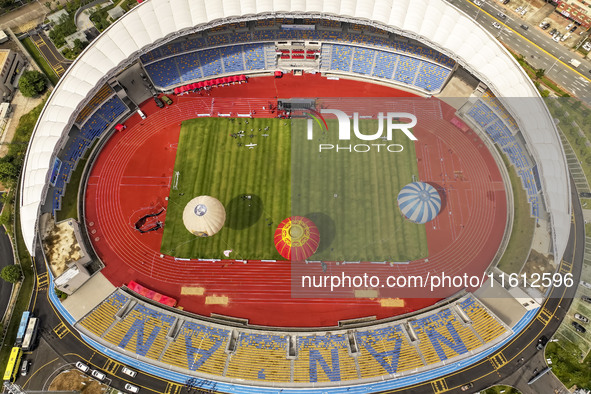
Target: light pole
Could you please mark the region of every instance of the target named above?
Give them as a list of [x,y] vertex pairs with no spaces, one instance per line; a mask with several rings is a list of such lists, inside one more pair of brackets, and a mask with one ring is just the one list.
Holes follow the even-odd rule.
[[549,73],[554,66],[561,60],[562,60],[563,57],[562,56],[558,58],[550,67],[546,72]]

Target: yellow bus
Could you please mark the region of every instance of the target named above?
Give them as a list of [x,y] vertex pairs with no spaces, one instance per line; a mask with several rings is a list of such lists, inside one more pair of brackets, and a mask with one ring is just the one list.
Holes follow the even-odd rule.
[[8,381],[13,382],[16,378],[19,369],[20,363],[22,356],[22,352],[21,348],[17,347],[13,347],[11,351],[7,366],[4,375],[4,381]]

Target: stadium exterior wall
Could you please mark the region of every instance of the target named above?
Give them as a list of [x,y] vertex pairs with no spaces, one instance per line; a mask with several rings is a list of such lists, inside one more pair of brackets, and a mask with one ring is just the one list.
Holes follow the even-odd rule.
[[509,52],[488,33],[460,10],[442,0],[224,0],[212,2],[205,0],[159,0],[145,2],[130,11],[107,29],[83,52],[67,71],[50,96],[37,123],[25,157],[24,174],[21,190],[21,225],[27,249],[34,255],[35,232],[40,206],[44,201],[51,163],[67,134],[77,113],[86,103],[102,83],[139,58],[140,54],[186,34],[234,21],[279,17],[320,17],[366,23],[422,42],[451,57],[487,84],[515,118],[539,166],[546,205],[552,219],[554,255],[559,262],[565,250],[570,230],[570,185],[564,152],[556,129],[549,112],[531,81]]

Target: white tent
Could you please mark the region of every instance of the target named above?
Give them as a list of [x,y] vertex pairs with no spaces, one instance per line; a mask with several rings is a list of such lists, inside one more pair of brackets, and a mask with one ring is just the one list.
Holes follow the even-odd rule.
[[[180,36],[226,22],[278,16],[316,17],[335,18],[371,24],[418,40],[439,50],[457,61],[486,83],[507,107],[518,123],[539,166],[543,191],[552,222],[555,258],[560,259],[565,250],[570,228],[570,185],[565,158],[555,126],[534,85],[510,54],[487,32],[461,11],[442,0],[167,0],[145,1],[130,11],[102,33],[69,68],[50,97],[38,121],[27,153],[21,190],[21,222],[24,239],[29,251],[33,253],[36,221],[39,215],[39,206],[43,202],[53,155],[61,140],[65,138],[76,114],[102,82],[119,71],[146,51]],[[505,98],[531,98],[526,105],[515,105]]]

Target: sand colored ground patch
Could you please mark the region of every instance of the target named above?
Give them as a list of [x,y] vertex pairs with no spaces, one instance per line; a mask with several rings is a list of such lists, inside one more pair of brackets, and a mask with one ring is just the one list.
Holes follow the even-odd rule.
[[201,296],[203,295],[205,291],[205,287],[189,287],[183,286],[181,289],[181,295],[192,295]]
[[106,392],[107,386],[101,384],[97,381],[87,376],[76,370],[72,370],[63,372],[56,377],[50,384],[49,391],[77,391],[84,394],[101,394]]
[[76,239],[73,226],[70,225],[68,220],[55,225],[44,240],[43,244],[50,266],[51,270],[55,277],[60,276],[68,267],[69,263],[77,261],[83,257],[81,251],[80,246]]
[[404,299],[394,298],[385,298],[379,300],[382,307],[395,307],[400,308],[405,306],[405,302]]
[[207,296],[205,302],[205,304],[209,305],[211,304],[224,305],[228,305],[230,299],[226,296],[218,296],[214,295],[212,296]]

